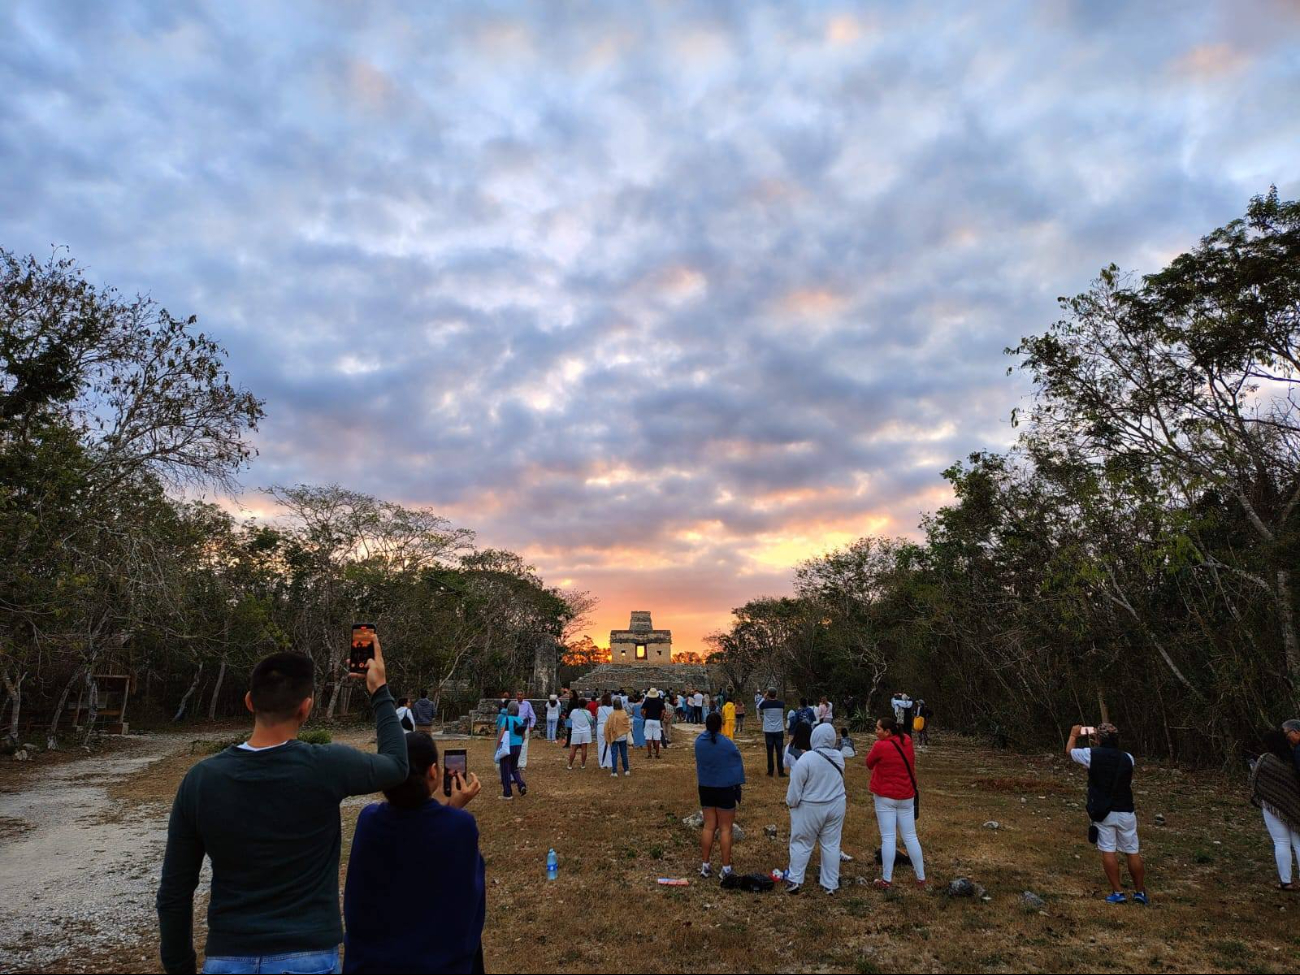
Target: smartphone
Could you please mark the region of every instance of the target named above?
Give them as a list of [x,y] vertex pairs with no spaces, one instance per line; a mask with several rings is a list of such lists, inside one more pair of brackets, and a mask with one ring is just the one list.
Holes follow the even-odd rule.
[[1090,736],[1096,734],[1096,727],[1090,726],[1085,726],[1080,728],[1080,736]]
[[349,672],[356,674],[364,674],[367,668],[367,663],[375,657],[374,642],[376,628],[373,623],[357,623],[352,626],[351,644],[349,658]]
[[448,749],[443,751],[444,773],[444,795],[449,798],[452,794],[452,777],[458,773],[463,779],[467,777],[467,749]]

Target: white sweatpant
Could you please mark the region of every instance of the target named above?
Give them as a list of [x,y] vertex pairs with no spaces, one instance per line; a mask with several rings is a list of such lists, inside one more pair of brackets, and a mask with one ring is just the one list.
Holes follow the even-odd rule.
[[901,833],[908,855],[911,859],[915,878],[920,881],[925,879],[922,849],[916,832],[913,799],[897,800],[874,795],[874,805],[881,837],[882,869],[882,879],[891,883],[896,854],[897,836]]
[[839,885],[841,839],[847,801],[842,797],[832,802],[801,802],[799,806],[790,809],[791,825],[788,880],[799,885],[804,882],[806,869],[815,846],[820,840],[820,885],[827,890],[837,890]]
[[1293,878],[1292,865],[1292,853],[1300,863],[1300,832],[1293,830],[1284,822],[1266,809],[1262,813],[1268,831],[1273,840],[1275,856],[1280,882],[1284,884],[1290,884]]

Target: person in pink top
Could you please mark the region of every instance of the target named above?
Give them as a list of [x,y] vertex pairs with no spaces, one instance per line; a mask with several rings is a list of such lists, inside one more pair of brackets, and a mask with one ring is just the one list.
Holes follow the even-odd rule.
[[898,834],[901,834],[912,864],[918,886],[924,887],[926,883],[922,850],[915,828],[918,794],[915,773],[915,756],[911,738],[903,732],[893,715],[878,719],[876,727],[876,741],[866,758],[866,767],[871,770],[870,790],[873,794],[876,815],[881,837],[882,875],[873,885],[880,890],[892,887],[892,876],[896,855]]

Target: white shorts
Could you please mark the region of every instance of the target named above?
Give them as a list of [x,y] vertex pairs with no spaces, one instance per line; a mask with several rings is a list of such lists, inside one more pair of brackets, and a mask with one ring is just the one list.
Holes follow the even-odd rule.
[[644,726],[644,738],[648,741],[662,741],[662,726],[661,721],[655,720],[646,720]]
[[590,727],[579,729],[574,727],[569,744],[576,745],[591,744],[592,740],[592,733]]
[[1103,853],[1122,853],[1128,855],[1139,853],[1139,844],[1136,815],[1132,812],[1111,812],[1105,819],[1096,824],[1098,831],[1097,850]]

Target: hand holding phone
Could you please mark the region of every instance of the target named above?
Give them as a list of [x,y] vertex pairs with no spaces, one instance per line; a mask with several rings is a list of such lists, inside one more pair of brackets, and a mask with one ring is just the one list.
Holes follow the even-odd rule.
[[368,692],[372,694],[386,683],[386,669],[379,639],[374,624],[354,624],[352,644],[349,657],[349,676],[365,678]]
[[1079,734],[1082,736],[1093,736],[1096,732],[1096,727],[1092,726],[1084,726],[1079,729]]
[[465,775],[457,773],[452,777],[449,804],[454,808],[461,809],[468,805],[481,791],[481,783],[477,776],[472,773]]

